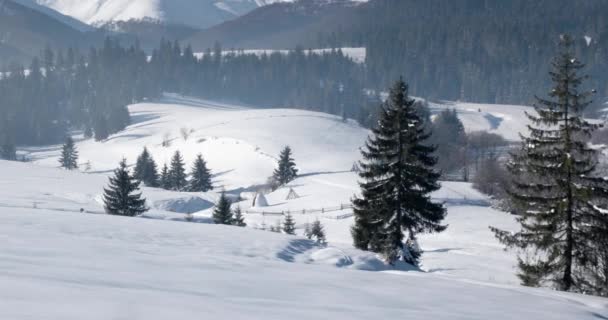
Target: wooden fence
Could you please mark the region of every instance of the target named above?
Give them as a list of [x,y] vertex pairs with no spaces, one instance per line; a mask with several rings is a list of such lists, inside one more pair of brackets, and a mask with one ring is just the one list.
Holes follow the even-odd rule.
[[276,212],[263,210],[261,211],[253,210],[249,210],[243,211],[247,214],[257,214],[265,216],[282,216],[288,214],[317,214],[322,213],[320,214],[326,213],[340,211],[353,208],[352,204],[340,204],[339,206],[333,207],[326,207],[318,209],[308,209],[294,210],[274,211]]

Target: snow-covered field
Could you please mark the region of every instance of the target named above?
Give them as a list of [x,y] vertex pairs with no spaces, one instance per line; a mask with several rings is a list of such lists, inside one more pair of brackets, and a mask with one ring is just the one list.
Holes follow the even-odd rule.
[[459,117],[463,123],[467,132],[480,131],[485,131],[498,134],[511,141],[516,141],[520,140],[519,133],[527,133],[527,126],[530,122],[524,113],[533,113],[534,109],[528,106],[508,105],[467,103],[457,102],[442,102],[440,103],[429,103],[432,112],[437,113],[445,109],[455,109]]
[[[447,182],[432,197],[447,204],[449,229],[442,234],[421,236],[420,243],[425,252],[420,272],[400,266],[394,269],[383,264],[375,255],[353,249],[349,232],[353,220],[348,204],[358,190],[356,174],[350,170],[369,131],[328,114],[297,110],[273,109],[248,109],[240,106],[169,96],[162,102],[131,105],[134,124],[103,142],[79,140],[81,170],[88,161],[89,172],[67,172],[57,168],[58,146],[24,149],[33,159],[33,163],[0,162],[0,319],[141,319],[194,318],[303,319],[360,319],[397,317],[415,319],[600,319],[608,317],[608,300],[517,286],[514,254],[504,251],[487,227],[491,225],[512,230],[517,227],[511,215],[488,208],[488,199],[465,183]],[[189,167],[197,153],[202,152],[215,176],[216,191],[207,194],[179,193],[147,188],[142,190],[152,209],[144,218],[124,218],[104,215],[100,198],[109,173],[123,156],[132,164],[145,145],[160,165],[168,161],[175,150],[182,151]],[[252,208],[252,198],[274,169],[277,153],[288,143],[293,149],[301,176],[285,187],[266,195],[269,206]],[[326,228],[329,245],[322,248],[301,237],[283,235],[255,229],[275,225],[281,212],[292,212],[300,234],[305,223],[319,219]],[[239,204],[246,213],[247,229],[208,224],[212,206],[221,190],[245,198]],[[184,222],[184,212],[194,212],[196,224]],[[191,134],[185,140],[180,134],[182,127]],[[170,147],[161,146],[166,137],[172,142]],[[487,106],[487,112],[497,113],[501,110]],[[287,199],[291,189],[299,196]]]
[[[289,52],[293,52],[293,50],[285,50],[263,49],[249,49],[245,50],[226,50],[222,51],[222,55],[242,55],[240,54],[261,56],[265,54],[270,55],[274,53],[288,54]],[[344,47],[340,49],[344,55],[352,60],[357,63],[365,63],[367,51],[365,47]],[[327,48],[322,49],[318,49],[304,50],[304,54],[320,54],[329,53],[335,49]],[[200,59],[206,54],[203,52],[199,52],[194,55]]]

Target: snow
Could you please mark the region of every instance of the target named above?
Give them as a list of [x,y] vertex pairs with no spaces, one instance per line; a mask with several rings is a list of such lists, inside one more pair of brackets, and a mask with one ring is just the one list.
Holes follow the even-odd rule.
[[[264,49],[245,49],[243,50],[226,50],[222,51],[222,56],[231,55],[252,55],[261,56],[265,54],[270,55],[274,53],[287,54],[294,51],[292,50],[286,50]],[[344,48],[339,48],[345,56],[349,58],[356,63],[360,64],[365,62],[366,56],[367,51],[365,47],[342,47]],[[323,54],[332,52],[335,49],[331,48],[324,48],[320,49],[305,50],[304,53],[307,54]],[[194,54],[197,58],[201,59],[206,54],[203,52],[198,52]]]
[[[164,163],[169,164],[172,156],[177,149],[181,152],[189,169],[197,154],[201,153],[213,171],[215,185],[228,190],[250,187],[264,183],[274,171],[278,154],[284,146],[291,145],[302,174],[348,170],[359,157],[359,149],[369,133],[354,122],[343,122],[341,117],[315,112],[292,109],[245,109],[240,106],[168,96],[164,102],[131,105],[130,109],[134,123],[125,130],[100,143],[91,139],[77,142],[81,163],[90,162],[92,172],[108,172],[113,170],[122,157],[126,157],[128,164],[133,165],[145,145],[161,168]],[[43,148],[32,148],[26,149],[36,164],[52,167],[57,167],[60,145]],[[180,132],[182,128],[192,132],[186,142]],[[170,141],[170,148],[161,146],[166,135]]]
[[[295,0],[19,0],[23,1],[35,1],[40,5],[51,8],[65,15],[70,16],[88,24],[100,24],[113,21],[125,21],[133,19],[140,20],[145,18],[152,19],[174,24],[184,24],[200,28],[205,28],[242,15],[262,6],[280,2],[291,2]],[[366,0],[352,0],[357,3],[368,1]]]
[[[285,319],[359,319],[401,317],[412,319],[593,319],[606,315],[608,306],[605,299],[454,278],[437,272],[424,273],[399,269],[383,272],[387,267],[371,254],[337,246],[319,247],[309,240],[247,228],[64,212],[42,209],[0,207],[0,319],[165,319],[169,318],[196,319],[203,315],[214,318]],[[98,177],[25,164],[0,162],[0,172],[3,177],[35,178],[40,191],[54,186],[62,192],[93,189]],[[0,202],[4,203],[17,193],[30,197],[36,196],[36,191],[24,184],[11,183],[0,185]],[[63,202],[68,208],[76,197],[68,197]]]
[[591,39],[593,38],[587,35],[585,35],[584,38],[586,42],[587,46],[590,46],[592,42],[593,39]]
[[[20,149],[33,158],[33,163],[0,162],[0,319],[142,319],[193,318],[308,319],[361,319],[398,317],[412,319],[593,319],[608,317],[607,299],[521,287],[516,276],[516,257],[497,242],[488,226],[514,231],[518,227],[512,215],[489,208],[489,200],[466,183],[442,182],[442,188],[431,196],[447,205],[447,232],[418,238],[424,254],[420,271],[404,265],[388,267],[374,254],[353,249],[350,231],[353,221],[350,199],[359,193],[357,174],[350,171],[369,132],[355,123],[322,113],[289,109],[253,109],[237,105],[167,95],[163,101],[130,105],[134,124],[103,142],[77,140],[81,163],[91,162],[88,172],[69,172],[57,168],[58,146]],[[143,187],[142,191],[152,209],[144,218],[125,218],[104,215],[100,198],[108,176],[124,155],[131,166],[145,145],[161,166],[177,149],[182,152],[189,166],[200,151],[214,174],[215,191],[207,193],[181,193]],[[251,209],[253,197],[275,168],[277,154],[287,143],[292,147],[301,177],[266,195],[268,207]],[[211,225],[212,207],[223,189],[233,198],[240,197],[248,228]],[[301,237],[305,224],[320,219],[327,233],[327,248]],[[276,225],[287,211],[295,218],[297,237],[257,229]],[[186,141],[180,135],[181,127],[192,133]],[[160,146],[167,133],[172,146]],[[288,193],[293,189],[300,197],[287,200]],[[498,113],[498,108],[484,107],[485,112]],[[193,223],[186,223],[186,213],[192,213]]]
[[528,133],[527,125],[531,123],[525,113],[534,113],[534,108],[528,106],[510,105],[488,104],[465,103],[461,102],[441,102],[439,103],[433,102],[429,104],[432,112],[436,114],[445,109],[455,109],[467,132],[480,131],[485,131],[501,135],[506,139],[512,141],[520,141],[519,133]]

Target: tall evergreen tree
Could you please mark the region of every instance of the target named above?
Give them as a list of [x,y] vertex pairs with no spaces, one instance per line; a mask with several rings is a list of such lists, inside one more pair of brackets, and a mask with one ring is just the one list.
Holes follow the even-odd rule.
[[292,156],[292,151],[290,147],[286,146],[281,152],[279,158],[278,164],[278,168],[274,172],[273,177],[280,185],[284,185],[294,180],[297,176],[298,168],[297,170],[296,165]]
[[171,190],[171,182],[169,174],[169,169],[166,163],[165,163],[162,168],[159,181],[160,187],[166,190]]
[[225,192],[222,192],[221,196],[214,210],[213,215],[213,219],[216,224],[222,224],[229,225],[233,224],[233,213],[231,207],[231,201],[226,196]]
[[78,152],[72,137],[68,136],[65,142],[62,147],[62,151],[59,160],[61,167],[68,170],[74,170],[78,168]]
[[558,290],[584,292],[588,290],[592,292],[606,291],[607,279],[591,279],[599,273],[593,269],[605,259],[608,228],[607,200],[608,196],[608,181],[603,178],[592,178],[597,164],[597,152],[588,145],[591,133],[598,128],[584,119],[583,112],[591,102],[589,98],[592,93],[581,88],[586,77],[578,74],[584,65],[574,56],[571,37],[566,35],[561,37],[559,53],[553,61],[550,74],[553,85],[548,98],[537,98],[534,114],[527,114],[532,124],[528,126],[529,135],[522,136],[521,152],[513,155],[507,167],[513,176],[512,187],[509,193],[518,215],[517,221],[521,224],[521,230],[513,233],[493,228],[498,239],[508,247],[522,249],[525,253],[533,252],[534,259],[519,257],[520,278],[524,285],[537,286],[550,283]]
[[146,212],[148,209],[145,204],[146,200],[141,197],[141,193],[134,193],[139,190],[139,182],[132,178],[127,168],[126,159],[123,159],[120,163],[119,167],[114,171],[114,177],[109,178],[110,182],[108,188],[104,188],[103,200],[105,209],[108,214],[126,216],[135,216]]
[[201,154],[199,154],[196,159],[193,166],[191,175],[191,179],[189,185],[189,190],[192,192],[206,192],[212,190],[213,188],[211,180],[211,173],[207,166],[206,162],[203,158]]
[[439,175],[433,168],[437,161],[431,154],[435,149],[424,144],[429,135],[424,131],[424,123],[418,115],[414,106],[415,100],[408,98],[408,86],[400,79],[390,91],[390,95],[382,110],[378,126],[372,130],[372,134],[362,152],[363,158],[360,175],[363,181],[360,185],[362,190],[362,197],[353,199],[355,222],[352,232],[355,247],[362,249],[382,253],[390,264],[400,259],[416,265],[420,254],[413,245],[404,246],[404,231],[408,234],[410,244],[415,244],[416,235],[421,232],[441,232],[447,227],[440,224],[447,212],[442,205],[431,201],[430,193],[439,189]]
[[180,152],[176,151],[172,159],[170,167],[168,174],[170,186],[170,189],[176,191],[182,191],[186,189],[187,185],[187,181],[186,177],[187,177],[185,170],[185,164]]
[[284,219],[283,223],[282,230],[285,234],[294,235],[296,234],[295,231],[296,230],[295,225],[295,221],[290,213],[287,213],[287,214]]
[[8,134],[4,134],[6,135],[0,135],[0,159],[15,161],[17,158],[16,152],[16,148],[13,141]]
[[247,225],[245,222],[245,220],[241,209],[240,206],[236,206],[238,207],[234,210],[234,218],[232,224],[239,227],[246,227]]
[[159,184],[159,178],[156,163],[145,146],[143,150],[137,159],[136,164],[133,175],[135,179],[136,179],[143,183],[147,186],[152,187],[157,187]]

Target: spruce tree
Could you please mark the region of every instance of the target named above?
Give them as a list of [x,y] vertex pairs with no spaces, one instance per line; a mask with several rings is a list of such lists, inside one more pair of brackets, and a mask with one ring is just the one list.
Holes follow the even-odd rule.
[[157,187],[159,184],[159,178],[157,170],[157,166],[154,160],[151,156],[146,147],[144,147],[143,151],[137,159],[135,168],[133,176],[145,185],[151,187]]
[[236,206],[238,207],[234,210],[234,216],[232,224],[235,226],[241,227],[245,227],[248,225],[245,223],[245,219],[244,217],[241,209],[240,206]]
[[160,187],[166,190],[171,190],[171,182],[169,174],[169,170],[167,164],[165,163],[162,168],[159,181]]
[[17,158],[16,149],[15,145],[12,140],[8,134],[3,134],[5,135],[0,135],[0,159],[15,161]]
[[317,243],[322,244],[326,244],[326,237],[324,228],[320,221],[318,219],[313,222],[310,230],[310,234],[309,239],[314,239]]
[[185,164],[180,152],[176,151],[172,159],[170,167],[168,174],[170,186],[170,189],[176,191],[183,191],[187,186],[187,182],[186,178],[187,176],[185,172]]
[[193,166],[191,176],[189,187],[189,191],[194,192],[206,192],[212,190],[213,188],[211,180],[211,175],[210,171],[207,167],[206,161],[203,159],[202,155],[199,154],[196,159]]
[[[584,66],[574,55],[572,38],[566,35],[561,37],[559,54],[552,61],[550,75],[553,85],[547,98],[537,98],[534,114],[528,114],[531,123],[528,127],[528,134],[522,137],[521,151],[513,156],[507,167],[512,175],[512,187],[508,191],[522,229],[514,233],[493,228],[498,239],[508,247],[523,250],[524,256],[519,258],[519,276],[524,285],[537,286],[549,283],[559,290],[582,292],[606,292],[607,279],[598,274],[597,265],[605,265],[608,228],[607,202],[608,196],[608,182],[605,178],[593,178],[597,162],[597,151],[589,147],[588,142],[592,132],[598,128],[584,119],[583,112],[591,102],[589,98],[592,93],[581,88],[586,77],[578,74]],[[531,253],[532,259],[527,258],[526,253]]]
[[404,233],[408,232],[409,244],[415,244],[417,234],[423,232],[441,232],[447,228],[440,223],[445,217],[446,211],[443,205],[431,201],[430,193],[439,189],[439,175],[433,168],[437,160],[431,155],[435,148],[423,144],[429,135],[424,128],[424,123],[414,107],[415,101],[408,97],[408,86],[400,79],[390,91],[389,98],[382,108],[378,125],[372,132],[362,152],[363,160],[360,164],[361,170],[359,174],[363,182],[361,183],[362,197],[353,199],[355,223],[352,229],[354,244],[359,249],[382,253],[389,264],[401,259],[416,266],[420,253],[411,245],[404,245]]
[[286,215],[283,223],[282,230],[285,234],[294,235],[296,234],[295,231],[296,230],[295,225],[295,221],[290,213],[286,213],[288,214]]
[[74,170],[78,168],[78,152],[76,148],[75,144],[72,138],[68,136],[65,141],[62,147],[62,150],[59,161],[61,167],[67,170]]
[[103,198],[105,210],[108,214],[126,216],[135,216],[146,212],[148,209],[145,204],[146,200],[141,197],[141,193],[134,193],[139,190],[139,182],[131,177],[127,168],[126,159],[123,159],[120,163],[119,167],[114,171],[114,177],[109,178],[110,182],[108,188],[104,188],[104,193]]
[[225,192],[222,192],[221,196],[214,210],[213,215],[213,219],[216,224],[222,224],[229,225],[233,224],[233,215],[231,207],[231,202],[226,196]]
[[279,158],[278,164],[278,168],[274,172],[273,177],[280,185],[284,185],[294,180],[297,176],[298,168],[297,170],[296,165],[292,156],[292,151],[290,147],[286,146],[281,152]]

